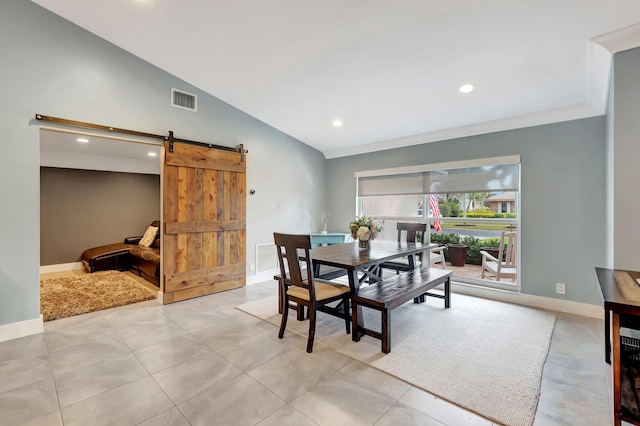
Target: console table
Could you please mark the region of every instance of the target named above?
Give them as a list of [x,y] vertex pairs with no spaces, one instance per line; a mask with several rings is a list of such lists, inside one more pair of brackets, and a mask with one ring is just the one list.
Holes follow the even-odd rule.
[[325,233],[327,234],[319,233],[310,234],[312,246],[316,247],[318,246],[345,243],[351,241],[351,235],[346,233]]
[[640,418],[635,418],[623,413],[621,399],[621,339],[620,330],[621,326],[630,327],[626,324],[640,324],[640,289],[635,280],[640,277],[640,272],[603,268],[596,268],[596,273],[604,301],[605,321],[605,359],[607,363],[612,363],[613,371],[614,415],[614,422],[616,426],[620,425],[622,420],[633,424],[640,425]]

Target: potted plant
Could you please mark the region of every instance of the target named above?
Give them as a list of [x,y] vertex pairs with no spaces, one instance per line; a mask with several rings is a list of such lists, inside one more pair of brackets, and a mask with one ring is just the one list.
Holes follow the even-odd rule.
[[469,246],[465,244],[448,244],[448,249],[450,258],[450,262],[452,266],[464,266],[466,262],[467,252]]
[[488,238],[483,241],[484,246],[479,248],[481,249],[479,250],[485,251],[495,258],[498,258],[499,254],[500,246],[499,248],[500,242],[501,241],[497,238]]

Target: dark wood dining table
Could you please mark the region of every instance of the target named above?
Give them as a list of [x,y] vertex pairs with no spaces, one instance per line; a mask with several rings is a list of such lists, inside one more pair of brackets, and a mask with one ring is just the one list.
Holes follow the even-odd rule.
[[[622,393],[622,365],[628,363],[633,366],[638,364],[633,355],[637,349],[638,339],[630,338],[623,346],[621,336],[621,328],[640,329],[640,282],[635,281],[640,278],[640,271],[634,271],[595,267],[596,273],[604,303],[605,362],[612,364],[613,376],[614,426],[621,425],[622,421],[634,424],[640,424],[640,419],[627,409],[623,410]],[[635,386],[628,385],[629,392],[633,395],[636,391]],[[635,384],[636,376],[631,383]],[[635,399],[633,405],[637,404]]]
[[[320,266],[324,265],[345,270],[348,278],[350,288],[353,294],[357,294],[361,284],[365,281],[374,282],[381,280],[380,265],[385,262],[402,257],[408,256],[410,265],[414,264],[414,257],[420,253],[424,253],[422,257],[425,261],[425,267],[429,267],[429,250],[437,246],[436,244],[429,244],[375,240],[370,242],[370,247],[366,249],[360,249],[357,241],[351,243],[337,244],[318,247],[310,250],[314,268],[314,276],[320,276]],[[361,311],[358,311],[358,324],[363,326],[362,321],[363,316]]]

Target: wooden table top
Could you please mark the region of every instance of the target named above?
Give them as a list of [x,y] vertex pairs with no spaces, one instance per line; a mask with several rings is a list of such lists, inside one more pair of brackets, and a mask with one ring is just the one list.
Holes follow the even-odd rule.
[[[630,271],[615,269],[595,267],[596,273],[605,304],[605,307],[616,310],[629,310],[635,313],[637,313],[640,308],[640,301],[631,300],[625,297],[618,283],[615,278],[615,274],[620,272],[629,274],[633,280],[640,278],[640,271]],[[638,292],[640,295],[640,285],[638,288]]]
[[350,270],[360,270],[400,257],[417,254],[438,246],[435,244],[429,244],[398,242],[378,240],[370,241],[370,248],[366,249],[359,249],[357,241],[351,243],[339,244],[324,246],[312,249],[311,254],[312,259],[315,263],[342,268]]

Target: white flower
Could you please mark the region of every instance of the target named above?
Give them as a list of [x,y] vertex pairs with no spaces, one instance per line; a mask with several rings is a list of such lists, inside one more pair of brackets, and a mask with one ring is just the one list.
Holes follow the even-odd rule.
[[370,237],[370,231],[368,227],[364,226],[360,226],[357,231],[356,234],[359,240],[367,241]]

